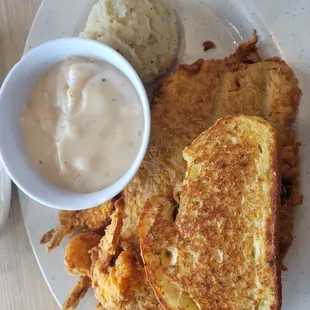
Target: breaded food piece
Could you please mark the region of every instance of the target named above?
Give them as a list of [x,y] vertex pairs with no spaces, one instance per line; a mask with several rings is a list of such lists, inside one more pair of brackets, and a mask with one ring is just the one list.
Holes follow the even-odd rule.
[[91,286],[91,282],[90,278],[86,276],[87,277],[82,276],[74,287],[65,301],[62,307],[62,310],[72,310],[76,309],[81,299],[84,297],[88,290]]
[[101,240],[99,245],[92,250],[92,266],[91,275],[95,296],[98,300],[103,308],[108,310],[117,309],[158,309],[158,303],[151,288],[147,282],[144,271],[142,261],[139,254],[135,249],[131,247],[129,243],[120,241],[120,231],[122,226],[123,208],[123,201],[120,200],[115,203],[116,209],[112,216],[112,223],[107,227],[105,236]]
[[98,245],[102,237],[102,236],[97,234],[93,232],[82,232],[73,237],[70,241],[66,247],[65,258],[64,257],[65,262],[65,266],[68,272],[73,275],[90,276],[91,264],[92,264],[90,250]]
[[[68,272],[72,274],[77,274],[81,275],[80,279],[70,293],[63,305],[63,310],[73,310],[77,307],[79,302],[84,296],[92,284],[92,278],[94,278],[94,286],[95,290],[99,289],[97,284],[96,275],[103,276],[118,248],[119,244],[120,229],[122,225],[123,211],[123,202],[121,200],[115,202],[115,210],[111,217],[112,221],[106,229],[105,236],[101,238],[101,236],[93,232],[83,232],[76,235],[69,243],[66,248],[65,259],[65,265]],[[99,302],[98,308],[103,307]]]
[[140,214],[146,199],[152,195],[160,195],[172,197],[175,185],[182,182],[186,167],[182,154],[184,148],[188,145],[201,133],[207,129],[223,116],[240,113],[252,116],[261,116],[270,122],[277,130],[281,148],[281,164],[283,189],[282,194],[281,221],[283,225],[280,242],[281,250],[284,254],[292,242],[292,208],[300,202],[298,187],[296,168],[298,164],[298,147],[291,125],[296,115],[300,90],[292,69],[283,60],[276,58],[261,61],[256,49],[257,37],[255,33],[253,40],[242,44],[237,48],[236,53],[223,60],[199,60],[192,65],[180,65],[178,70],[171,76],[163,80],[154,92],[154,97],[152,101],[152,124],[150,142],[147,153],[141,167],[134,178],[124,190],[125,214],[122,236],[126,238],[135,238],[137,231],[137,225]]
[[99,301],[96,308],[96,310],[106,310],[106,307],[105,309]]
[[119,199],[121,200],[116,201],[115,206],[115,210],[111,217],[112,220],[108,227],[106,228],[104,237],[100,241],[97,247],[93,248],[91,252],[92,267],[91,276],[93,278],[95,270],[99,268],[100,272],[106,270],[110,264],[113,257],[117,252],[119,246],[120,236],[120,232],[122,227],[123,221],[123,209],[124,205],[123,200]]
[[113,263],[103,271],[99,269],[94,269],[93,280],[93,286],[95,291],[95,295],[105,309],[113,310],[114,309],[128,309],[133,310],[152,309],[156,310],[161,308],[158,303],[151,287],[147,281],[141,258],[139,252],[127,242],[121,242],[118,253],[113,257]]
[[62,307],[63,310],[74,310],[78,306],[79,302],[85,295],[88,290],[91,286],[91,279],[89,278],[91,269],[91,255],[90,250],[99,244],[101,236],[93,232],[82,232],[73,237],[68,244],[66,248],[65,259],[64,257],[66,270],[71,274],[81,276],[79,280],[70,293],[66,299]]
[[107,310],[99,303],[98,302],[96,309],[97,310]]
[[281,295],[279,251],[279,233],[280,179],[278,142],[275,129],[267,122],[261,118],[241,115],[234,115],[218,120],[216,124],[203,133],[189,146],[185,149],[183,155],[187,163],[187,169],[181,192],[179,206],[174,202],[164,197],[154,196],[147,201],[139,225],[139,238],[147,277],[163,307],[167,309],[281,309]]
[[49,252],[59,245],[65,236],[71,234],[79,229],[89,230],[99,232],[103,232],[106,227],[109,223],[111,219],[111,215],[114,209],[114,204],[115,200],[111,200],[96,207],[84,210],[76,211],[69,211],[61,210],[59,213],[59,222],[56,228],[49,231],[41,238],[40,243],[46,245],[47,252]]

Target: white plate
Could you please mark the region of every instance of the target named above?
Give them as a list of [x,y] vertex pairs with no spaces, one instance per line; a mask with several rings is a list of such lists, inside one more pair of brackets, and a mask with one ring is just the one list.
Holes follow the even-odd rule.
[[1,157],[0,159],[0,235],[1,233],[1,229],[4,225],[8,216],[10,208],[11,196],[11,181],[4,168],[2,164]]
[[[310,84],[310,29],[309,25],[310,15],[310,0],[293,1],[283,0],[242,0],[168,0],[172,7],[177,11],[182,28],[183,39],[178,61],[189,63],[201,57],[206,58],[221,58],[233,52],[238,42],[250,39],[253,28],[257,29],[260,39],[260,54],[264,57],[279,55],[287,61],[293,68],[303,92],[296,124],[296,129],[300,140],[304,145],[301,150],[301,179],[302,191],[305,197],[304,204],[296,209],[294,230],[295,240],[285,260],[288,271],[283,273],[282,279],[283,287],[283,310],[300,309],[310,309],[310,247],[309,236],[310,220],[309,191],[307,187],[310,182],[308,173],[310,168],[310,92],[308,88]],[[66,239],[58,249],[47,255],[44,246],[39,245],[39,240],[44,233],[56,225],[57,211],[42,206],[28,199],[24,194],[20,193],[20,198],[25,222],[33,249],[44,276],[59,304],[62,304],[77,279],[67,274],[63,266],[63,258]],[[44,0],[31,30],[25,51],[50,39],[67,36],[76,36],[82,29],[88,14],[95,0]],[[90,292],[81,303],[79,309],[95,309],[96,301]],[[206,40],[211,40],[216,44],[217,48],[204,53],[200,43]]]

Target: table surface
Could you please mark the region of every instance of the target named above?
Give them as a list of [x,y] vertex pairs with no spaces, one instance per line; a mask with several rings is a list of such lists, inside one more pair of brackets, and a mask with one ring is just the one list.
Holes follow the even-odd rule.
[[[0,232],[0,310],[37,310],[35,309],[54,310],[59,309],[54,299],[47,286],[37,264],[30,245],[22,217],[17,195],[17,190],[13,186],[11,208],[8,221],[5,227]],[[12,67],[21,57],[26,39],[33,19],[40,4],[41,0],[0,0],[0,86],[5,76]]]

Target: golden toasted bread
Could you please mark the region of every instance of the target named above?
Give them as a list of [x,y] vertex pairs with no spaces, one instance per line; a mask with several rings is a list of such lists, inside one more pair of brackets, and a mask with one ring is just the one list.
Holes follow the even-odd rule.
[[280,309],[281,298],[280,270],[278,257],[279,231],[280,179],[278,143],[275,130],[268,122],[258,117],[251,117],[239,114],[222,118],[214,125],[200,135],[182,154],[187,162],[187,169],[181,190],[179,207],[171,198],[153,196],[147,201],[139,222],[139,239],[147,277],[164,309]]

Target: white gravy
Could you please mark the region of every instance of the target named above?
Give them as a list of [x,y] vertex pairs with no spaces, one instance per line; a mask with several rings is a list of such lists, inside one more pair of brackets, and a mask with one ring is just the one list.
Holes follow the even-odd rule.
[[76,192],[86,193],[100,190],[110,185],[126,173],[138,152],[143,131],[143,113],[141,104],[135,89],[131,83],[120,71],[110,64],[100,61],[72,55],[54,66],[39,80],[32,93],[30,104],[25,108],[22,118],[22,126],[24,134],[26,147],[31,160],[42,176],[58,186]]

